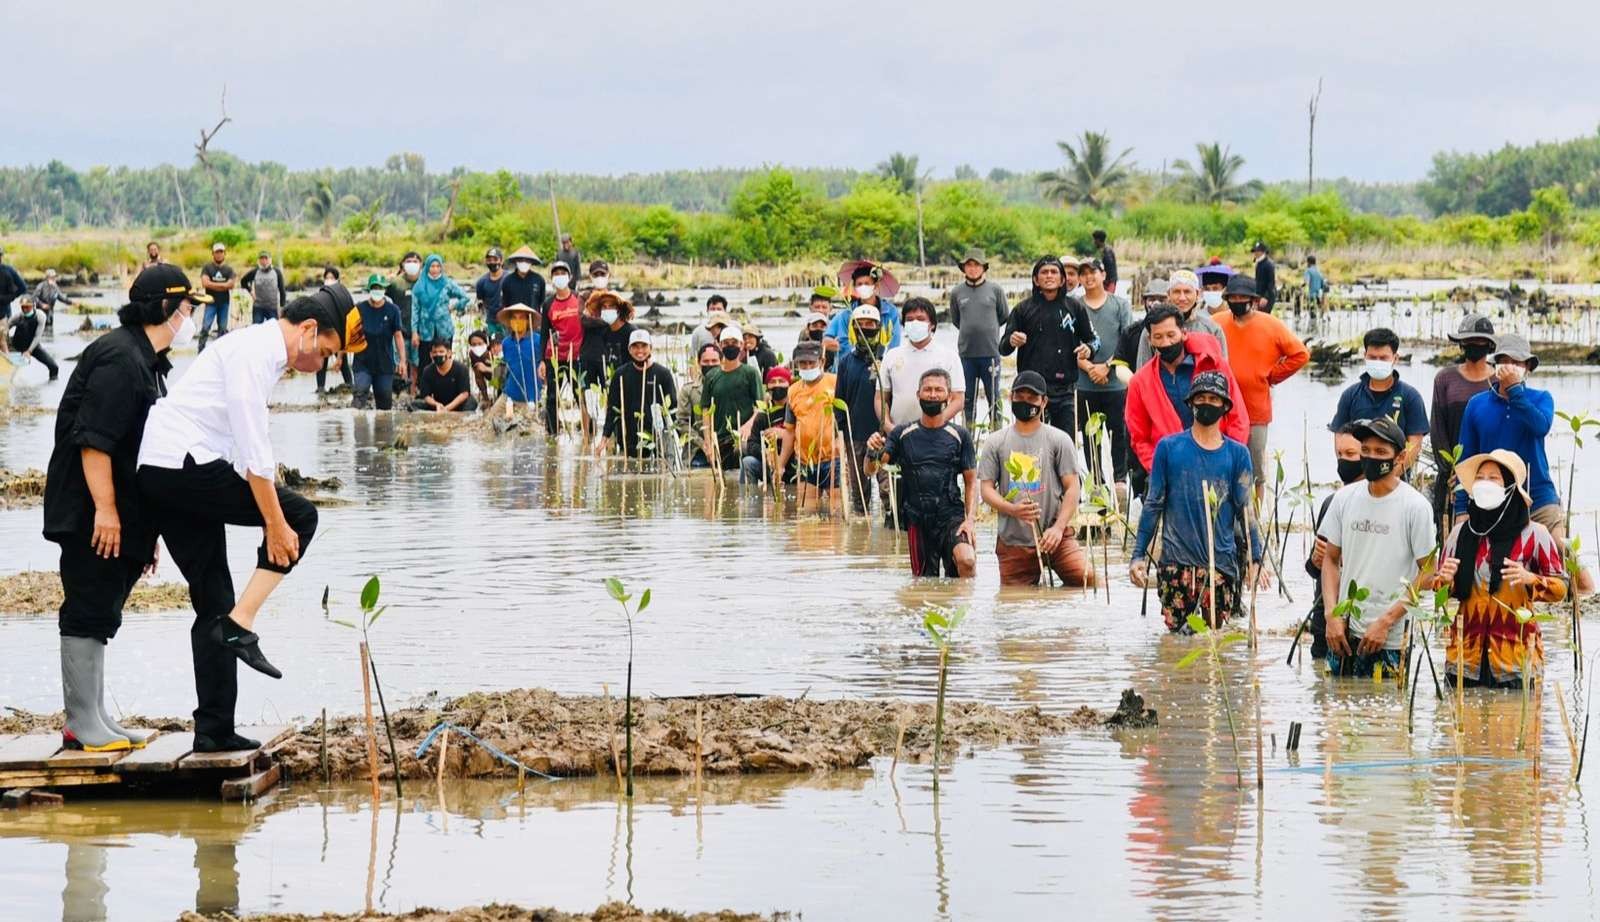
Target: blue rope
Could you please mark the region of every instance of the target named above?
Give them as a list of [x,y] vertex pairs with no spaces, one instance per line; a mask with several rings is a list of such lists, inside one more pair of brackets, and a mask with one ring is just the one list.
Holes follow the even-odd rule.
[[447,728],[469,739],[484,749],[497,759],[524,772],[548,781],[559,781],[564,779],[531,769],[492,745],[484,741],[471,732],[447,721],[439,724],[427,734],[414,755],[419,761],[423,758],[439,734]]
[[[1462,764],[1496,765],[1508,767],[1526,767],[1532,765],[1531,760],[1473,756],[1453,757],[1447,757],[1344,763],[1332,765],[1331,770],[1336,773],[1399,768]],[[1268,772],[1319,774],[1329,770],[1326,765],[1308,765],[1304,766],[1280,766],[1267,769]]]

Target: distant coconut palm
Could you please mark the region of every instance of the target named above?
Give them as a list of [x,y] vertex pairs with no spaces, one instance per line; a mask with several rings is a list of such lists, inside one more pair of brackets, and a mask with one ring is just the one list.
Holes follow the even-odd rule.
[[1243,202],[1259,194],[1265,188],[1261,180],[1253,179],[1243,183],[1238,182],[1238,175],[1245,163],[1244,159],[1217,143],[1207,144],[1197,143],[1198,168],[1182,158],[1172,162],[1172,168],[1179,174],[1178,185],[1184,197],[1195,202],[1214,205],[1232,202]]
[[1131,177],[1130,165],[1123,163],[1133,148],[1125,149],[1114,157],[1110,156],[1111,142],[1107,133],[1084,131],[1076,147],[1067,142],[1057,141],[1058,147],[1068,162],[1064,169],[1042,173],[1040,177],[1047,198],[1068,204],[1100,208],[1114,203],[1120,190]]

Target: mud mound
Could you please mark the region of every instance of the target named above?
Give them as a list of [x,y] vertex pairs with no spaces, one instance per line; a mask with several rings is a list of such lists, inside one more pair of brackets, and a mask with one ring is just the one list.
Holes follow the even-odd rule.
[[[0,734],[20,734],[61,730],[64,723],[64,714],[59,711],[50,714],[31,712],[23,709],[8,707],[0,710]],[[137,715],[117,715],[116,719],[127,726],[160,730],[164,732],[182,732],[192,730],[192,721],[169,718],[150,718]]]
[[688,914],[667,910],[643,910],[617,901],[599,907],[592,912],[572,914],[553,909],[527,909],[513,905],[492,904],[447,911],[427,908],[420,908],[401,915],[359,913],[353,914],[328,913],[317,915],[287,914],[269,914],[237,916],[228,913],[208,914],[184,912],[177,922],[316,922],[654,922],[779,922],[793,918],[787,913],[775,913],[771,915],[739,913],[729,910]]
[[[0,576],[0,615],[27,615],[57,612],[65,598],[58,571],[23,571]],[[156,583],[142,580],[134,588],[124,607],[124,613],[138,613],[186,610],[191,606],[187,585],[175,583]]]
[[0,509],[22,508],[42,504],[46,478],[46,473],[35,468],[19,472],[0,468]]
[[[636,774],[689,774],[694,770],[697,747],[696,706],[700,705],[703,734],[699,748],[703,772],[710,774],[777,771],[805,772],[863,766],[874,756],[892,754],[904,725],[900,758],[917,762],[931,758],[934,723],[933,705],[889,701],[818,701],[772,697],[717,697],[635,700],[634,761]],[[438,744],[419,761],[414,753],[427,734],[443,721],[468,731],[531,769],[553,775],[612,774],[623,747],[623,703],[616,698],[559,696],[546,690],[518,690],[501,693],[474,693],[433,706],[407,708],[391,714],[403,777],[431,777],[437,770]],[[948,756],[965,749],[1034,741],[1100,722],[1101,714],[1063,716],[1045,713],[1036,707],[1013,711],[976,703],[947,703],[943,744]],[[360,778],[368,772],[362,719],[348,717],[329,721],[327,736],[329,772],[333,778]],[[452,777],[516,776],[517,769],[458,736],[448,748],[445,770]],[[311,778],[321,774],[320,729],[313,723],[279,752],[290,773]],[[380,723],[380,775],[393,776]]]

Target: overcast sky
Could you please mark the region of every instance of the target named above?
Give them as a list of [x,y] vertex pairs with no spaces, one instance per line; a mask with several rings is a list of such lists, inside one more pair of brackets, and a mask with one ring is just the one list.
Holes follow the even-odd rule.
[[1307,98],[1322,75],[1325,87],[1318,124],[1318,175],[1384,180],[1421,179],[1437,149],[1471,150],[1593,133],[1600,124],[1600,2],[1355,0],[1339,3],[1078,2],[813,0],[799,5],[743,0],[570,0],[560,3],[327,0],[187,5],[150,0],[0,0],[7,37],[1,163],[151,164],[188,161],[200,125],[214,123],[224,82],[232,118],[216,145],[249,160],[273,159],[295,168],[378,164],[397,150],[420,151],[430,167],[609,173],[772,163],[870,168],[894,149],[917,154],[942,177],[958,164],[1038,170],[1060,161],[1053,142],[1087,129],[1106,130],[1145,168],[1192,154],[1195,141],[1221,140],[1247,159],[1246,173],[1272,180],[1305,176]]

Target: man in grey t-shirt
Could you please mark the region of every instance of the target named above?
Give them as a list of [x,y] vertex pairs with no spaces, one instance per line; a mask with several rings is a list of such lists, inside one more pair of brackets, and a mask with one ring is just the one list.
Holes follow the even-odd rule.
[[286,282],[282,271],[273,265],[270,253],[264,250],[258,254],[258,263],[241,278],[239,288],[251,291],[253,300],[252,311],[252,324],[259,324],[277,319],[280,308],[285,304]]
[[1048,402],[1046,381],[1037,372],[1023,371],[1017,376],[1010,392],[1015,423],[985,438],[978,467],[982,499],[998,512],[996,553],[1003,585],[1037,585],[1045,561],[1064,585],[1083,586],[1095,582],[1084,551],[1077,542],[1071,524],[1078,502],[1080,486],[1074,444],[1065,432],[1040,420]]
[[1004,292],[998,284],[986,278],[988,264],[982,249],[972,248],[964,256],[959,266],[965,278],[963,283],[952,287],[949,296],[950,321],[959,331],[957,348],[965,381],[964,424],[970,429],[974,422],[978,389],[981,385],[989,405],[991,431],[999,425],[998,379],[1000,358],[999,347],[1000,332],[1009,314],[1009,308]]
[[[1430,502],[1400,478],[1399,454],[1406,448],[1406,435],[1391,418],[1382,417],[1350,423],[1342,430],[1360,439],[1364,479],[1343,487],[1335,495],[1316,532],[1326,543],[1321,570],[1321,587],[1325,606],[1329,669],[1335,676],[1371,676],[1377,663],[1390,671],[1399,669],[1406,626],[1407,584],[1420,586],[1426,561],[1434,549],[1435,532]],[[1347,619],[1337,616],[1337,604],[1348,595],[1351,582],[1368,593]]]

